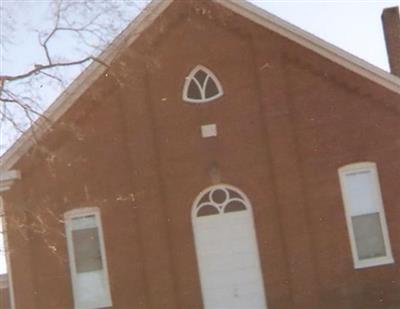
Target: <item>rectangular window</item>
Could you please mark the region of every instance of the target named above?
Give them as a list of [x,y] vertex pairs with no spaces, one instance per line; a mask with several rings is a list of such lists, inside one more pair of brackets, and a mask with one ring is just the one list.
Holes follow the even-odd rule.
[[349,235],[355,268],[360,268],[392,263],[393,259],[389,239],[379,183],[376,167],[374,163],[365,162],[367,163],[358,163],[345,166],[339,169],[339,174]]
[[111,297],[109,288],[108,275],[106,268],[106,262],[102,231],[98,209],[89,209],[74,210],[69,212],[65,215],[66,233],[73,289],[75,308],[85,309],[111,307]]

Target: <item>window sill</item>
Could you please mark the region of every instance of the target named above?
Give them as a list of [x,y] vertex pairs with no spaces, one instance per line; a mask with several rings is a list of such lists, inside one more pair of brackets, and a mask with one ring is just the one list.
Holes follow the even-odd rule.
[[359,261],[355,261],[354,264],[354,268],[356,269],[360,269],[377,266],[385,265],[394,263],[394,261],[393,257],[389,256],[391,257],[386,257],[372,258],[367,260]]

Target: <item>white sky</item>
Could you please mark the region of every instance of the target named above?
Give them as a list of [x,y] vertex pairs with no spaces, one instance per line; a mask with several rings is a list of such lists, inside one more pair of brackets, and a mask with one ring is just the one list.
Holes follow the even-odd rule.
[[[388,71],[388,64],[382,29],[380,16],[383,8],[393,6],[400,5],[400,0],[381,0],[373,1],[365,0],[357,1],[345,0],[329,1],[275,0],[264,1],[258,0],[251,0],[257,5],[285,20],[367,61],[376,66]],[[15,74],[28,69],[34,63],[39,63],[43,56],[37,46],[37,38],[24,30],[15,33],[15,43],[11,50],[0,50],[1,54],[0,73]],[[25,10],[15,10],[18,20],[30,24],[36,24],[39,28],[45,18],[48,1],[0,0],[0,5],[13,5],[22,8],[29,7],[29,13]],[[5,143],[7,135],[4,128],[0,133],[0,145]],[[5,265],[0,253],[0,273],[5,272]],[[56,96],[54,90],[49,97],[51,102]],[[68,49],[68,46],[62,46],[62,49]]]
[[368,0],[351,1],[341,0],[333,1],[329,0],[321,1],[303,1],[299,0],[285,1],[267,1],[253,0],[252,2],[273,14],[323,39],[328,42],[341,48],[371,63],[372,64],[388,71],[388,65],[381,21],[381,13],[384,7],[400,6],[400,0],[395,1],[383,0],[370,1]]

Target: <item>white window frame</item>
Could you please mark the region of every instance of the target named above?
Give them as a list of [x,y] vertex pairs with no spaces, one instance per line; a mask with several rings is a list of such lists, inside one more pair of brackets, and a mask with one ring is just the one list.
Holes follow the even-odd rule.
[[[74,301],[74,309],[91,309],[107,307],[112,307],[112,303],[109,280],[106,255],[104,241],[103,230],[101,221],[100,212],[99,208],[95,207],[90,207],[84,208],[75,209],[68,211],[64,214],[64,218],[68,253],[71,276],[72,286]],[[104,302],[99,302],[90,306],[85,306],[78,303],[78,298],[77,296],[79,292],[77,289],[77,274],[75,262],[75,256],[73,243],[72,236],[72,228],[70,223],[73,219],[88,216],[92,214],[95,218],[96,224],[98,231],[103,270],[105,276],[106,286],[108,293],[106,296],[107,300]]]
[[[376,164],[373,162],[360,162],[346,165],[338,169],[339,178],[345,213],[347,226],[350,242],[354,266],[355,269],[358,269],[382,265],[389,264],[394,262],[387,225],[379,181]],[[349,174],[356,172],[362,172],[364,171],[372,173],[373,178],[378,211],[381,225],[383,239],[386,252],[386,256],[370,258],[361,260],[358,255],[350,207],[351,207],[345,183],[345,177]]]
[[11,309],[15,308],[14,286],[13,284],[12,271],[10,259],[10,251],[8,245],[7,223],[5,215],[5,210],[3,198],[0,195],[0,224],[2,224],[3,241],[3,248],[5,251],[5,256],[7,272],[9,294],[10,306]]
[[[206,67],[202,65],[197,65],[190,73],[185,79],[182,96],[183,100],[190,103],[204,103],[209,102],[215,100],[219,98],[224,94],[222,86],[219,80],[215,74],[209,69]],[[218,94],[208,98],[206,98],[205,94],[206,88],[204,87],[202,88],[194,77],[196,73],[201,70],[203,71],[207,74],[208,78],[212,78],[215,83],[217,87],[218,91]],[[198,86],[201,93],[202,99],[195,99],[187,97],[189,86],[193,79]],[[205,84],[206,86],[206,81]]]

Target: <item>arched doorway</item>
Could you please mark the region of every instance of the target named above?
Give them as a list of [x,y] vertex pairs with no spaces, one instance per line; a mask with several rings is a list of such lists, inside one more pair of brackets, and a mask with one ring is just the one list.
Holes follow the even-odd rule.
[[201,192],[195,200],[192,209],[192,222],[204,307],[208,309],[244,309],[263,309],[267,308],[254,225],[251,205],[245,194],[238,189],[228,185],[215,185]]

